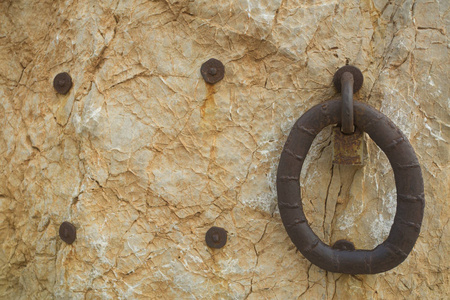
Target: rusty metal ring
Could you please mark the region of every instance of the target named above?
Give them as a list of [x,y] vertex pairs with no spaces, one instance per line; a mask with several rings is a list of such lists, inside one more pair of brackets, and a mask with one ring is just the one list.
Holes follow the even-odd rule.
[[324,127],[333,124],[339,124],[341,116],[341,99],[335,99],[316,105],[299,118],[293,127],[286,142],[280,158],[277,177],[277,183],[278,205],[283,223],[290,238],[303,255],[311,262],[321,268],[331,272],[354,274],[373,274],[387,271],[395,267],[405,260],[418,238],[423,217],[425,201],[424,196],[424,186],[420,166],[414,151],[408,140],[389,118],[373,108],[354,100],[354,116],[355,126],[369,135],[387,156],[393,168],[397,193],[397,208],[393,224],[388,237],[384,242],[371,250],[334,249],[322,242],[309,226],[302,207],[299,179],[304,160],[315,137]]

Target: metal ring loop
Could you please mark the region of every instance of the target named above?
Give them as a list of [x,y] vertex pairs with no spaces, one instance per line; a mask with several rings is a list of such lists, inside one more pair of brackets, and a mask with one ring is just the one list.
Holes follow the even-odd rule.
[[325,270],[333,272],[355,274],[373,274],[382,272],[392,269],[404,261],[412,249],[418,237],[423,217],[425,201],[424,196],[424,186],[420,166],[414,151],[408,140],[398,128],[387,117],[370,106],[354,101],[354,119],[356,127],[368,134],[387,156],[393,168],[397,192],[397,208],[393,224],[386,240],[375,248],[371,250],[341,250],[332,248],[322,242],[309,226],[303,211],[299,179],[304,160],[316,135],[326,126],[339,123],[341,115],[341,99],[335,99],[316,105],[299,118],[293,127],[285,144],[279,163],[277,178],[277,184],[278,204],[282,220],[288,234],[293,242],[300,251],[309,261]]

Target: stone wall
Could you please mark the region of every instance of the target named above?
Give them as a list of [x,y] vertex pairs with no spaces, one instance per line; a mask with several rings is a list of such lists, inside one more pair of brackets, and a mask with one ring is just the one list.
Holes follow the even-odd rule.
[[[450,1],[441,0],[265,0],[57,1],[0,1],[0,299],[443,299],[449,292],[450,228],[449,221],[449,151],[450,129],[449,71]],[[287,235],[278,213],[275,183],[278,159],[293,122],[311,107],[338,95],[331,83],[336,69],[348,63],[361,68],[365,82],[355,98],[376,108],[393,120],[411,141],[422,167],[426,200],[425,216],[419,239],[406,261],[391,271],[375,275],[347,275],[331,273],[314,266],[299,253]],[[332,165],[331,128],[327,128],[316,138],[301,176],[303,201],[310,226],[327,244],[346,237],[361,249],[371,249],[387,238],[396,208],[396,194],[392,170],[386,157],[370,139],[366,140],[366,161],[364,167]],[[206,84],[199,73],[201,64],[212,57],[225,63],[225,79],[214,85]],[[205,232],[213,225],[228,230],[228,243],[221,249],[209,249],[205,243]],[[67,95],[57,94],[52,85],[55,74],[69,72],[74,85]],[[64,243],[57,234],[62,221],[70,221],[77,229],[77,240],[71,245]]]

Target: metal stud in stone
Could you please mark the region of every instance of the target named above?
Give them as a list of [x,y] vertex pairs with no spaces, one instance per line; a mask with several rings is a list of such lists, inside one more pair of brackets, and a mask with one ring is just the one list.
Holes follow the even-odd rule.
[[207,245],[212,248],[221,248],[226,244],[227,240],[227,232],[225,229],[218,227],[211,227],[207,232],[205,236],[205,240]]
[[224,78],[225,70],[225,68],[221,61],[213,58],[205,62],[201,67],[201,74],[204,79],[207,83],[214,84],[218,82]]
[[59,235],[62,240],[68,244],[72,244],[75,240],[76,238],[76,229],[74,225],[70,223],[65,221],[60,226],[59,231]]
[[72,86],[72,79],[70,75],[66,72],[64,72],[56,75],[53,82],[53,86],[55,90],[59,93],[64,95],[68,93]]

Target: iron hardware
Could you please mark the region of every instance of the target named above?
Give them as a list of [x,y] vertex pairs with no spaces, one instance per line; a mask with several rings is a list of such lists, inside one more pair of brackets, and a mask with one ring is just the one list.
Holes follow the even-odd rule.
[[59,235],[62,240],[68,244],[72,244],[75,241],[76,237],[76,229],[74,225],[66,221],[60,225],[59,231]]
[[64,95],[68,93],[72,86],[72,80],[71,76],[68,73],[64,72],[56,75],[53,82],[53,86],[55,90],[59,93]]
[[212,58],[202,64],[201,69],[201,74],[205,81],[210,84],[214,84],[218,82],[224,78],[225,68],[221,61],[220,61],[216,59]]
[[205,236],[205,240],[207,245],[211,248],[221,248],[226,244],[227,240],[227,232],[225,229],[218,227],[212,226],[207,232]]
[[[299,177],[306,156],[316,135],[326,126],[341,123],[342,99],[339,98],[322,103],[313,107],[300,117],[294,125],[283,148],[278,167],[277,180],[278,205],[283,224],[292,241],[300,251],[309,261],[327,271],[352,274],[373,274],[387,271],[395,267],[405,260],[412,249],[419,235],[423,217],[425,203],[424,192],[424,185],[420,166],[414,151],[408,140],[396,125],[387,117],[370,106],[357,101],[353,101],[354,117],[353,125],[362,132],[366,132],[387,156],[393,168],[397,193],[397,208],[394,220],[389,235],[385,241],[371,250],[355,250],[350,241],[337,241],[333,248],[322,242],[309,225],[303,210]],[[363,81],[353,74],[354,80],[354,90],[358,90]]]

